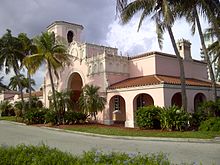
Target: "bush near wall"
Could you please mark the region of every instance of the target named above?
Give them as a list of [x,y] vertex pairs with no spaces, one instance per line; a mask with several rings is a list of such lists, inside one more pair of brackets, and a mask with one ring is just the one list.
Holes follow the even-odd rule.
[[0,104],[0,108],[1,116],[15,116],[15,112],[14,109],[12,105],[9,101],[2,101]]
[[25,122],[28,124],[43,124],[45,121],[45,114],[47,113],[48,109],[46,108],[32,108],[27,110],[26,110],[23,117]]
[[156,129],[160,128],[172,131],[173,130],[181,131],[187,129],[188,127],[189,118],[189,114],[180,108],[176,106],[172,106],[167,108],[161,108],[157,106],[149,106],[145,107],[142,107],[137,110],[136,115],[136,121],[138,126],[142,129]]
[[125,165],[123,164],[134,165],[144,164],[147,165],[169,165],[172,163],[168,159],[166,155],[161,153],[159,154],[145,154],[143,155],[139,154],[135,154],[115,153],[117,152],[109,153],[105,153],[98,151],[92,151],[86,152],[80,156],[75,156],[68,153],[61,152],[57,149],[51,149],[45,145],[39,146],[30,146],[20,145],[16,147],[0,146],[0,164],[9,165],[17,164],[18,165],[22,164],[43,165],[57,165],[55,164],[62,165],[76,165],[86,164],[88,165],[92,164],[101,165],[107,164],[118,165]]
[[215,117],[220,117],[220,99],[219,99],[215,101],[208,101],[204,102],[201,104],[197,113],[201,113],[201,116],[202,114],[204,118]]
[[201,104],[200,105],[197,111],[191,114],[190,123],[190,125],[191,129],[198,130],[200,126],[203,121],[209,120],[209,118],[216,117],[220,117],[220,99],[218,99],[218,100],[214,102],[215,101],[208,101],[204,102]]
[[201,131],[220,131],[220,117],[213,117],[211,118],[207,119],[209,120],[202,121],[200,126],[199,129]]
[[67,111],[64,116],[65,124],[72,124],[85,123],[86,119],[87,119],[88,115],[84,114],[83,112]]
[[177,130],[179,131],[187,129],[190,115],[182,109],[176,106],[173,106],[166,108],[167,107],[163,108],[163,109],[160,114],[160,121],[162,129],[171,130]]
[[142,129],[147,129],[151,128],[156,129],[160,128],[160,113],[162,109],[163,108],[161,108],[157,106],[148,106],[146,107],[140,107],[136,112],[136,121],[138,126]]

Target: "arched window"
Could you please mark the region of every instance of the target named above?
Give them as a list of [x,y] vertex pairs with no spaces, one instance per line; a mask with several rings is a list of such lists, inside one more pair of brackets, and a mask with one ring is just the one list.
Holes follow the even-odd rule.
[[198,109],[198,108],[200,105],[202,103],[207,100],[206,99],[206,98],[204,94],[202,93],[197,93],[194,98],[194,111],[195,113]]
[[171,103],[171,105],[175,105],[179,107],[182,107],[182,96],[180,92],[176,93],[175,93],[172,98]]
[[71,43],[73,41],[74,33],[72,31],[68,31],[67,35],[67,39],[68,43]]

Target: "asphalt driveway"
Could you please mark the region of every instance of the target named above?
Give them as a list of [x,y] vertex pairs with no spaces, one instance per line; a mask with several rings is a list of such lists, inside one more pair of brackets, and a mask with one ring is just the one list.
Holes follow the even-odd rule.
[[6,121],[0,121],[0,144],[4,145],[8,145],[27,144],[38,145],[43,143],[51,147],[55,147],[60,149],[60,150],[69,152],[75,154],[80,154],[84,151],[87,151],[92,149],[96,149],[108,152],[109,151],[117,151],[131,153],[137,152],[144,153],[154,153],[163,152],[168,154],[173,163],[190,162],[195,162],[199,164],[201,162],[206,165],[211,164],[220,164],[220,143],[190,142],[177,142],[154,140],[154,141],[146,139],[147,140],[129,139],[111,138],[101,137],[97,137],[60,131],[43,128],[36,127],[32,126],[27,126],[13,123]]

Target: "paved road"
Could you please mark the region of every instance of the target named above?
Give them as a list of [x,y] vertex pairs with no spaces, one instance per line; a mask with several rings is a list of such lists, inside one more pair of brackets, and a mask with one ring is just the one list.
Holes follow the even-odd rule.
[[173,163],[190,162],[201,162],[206,165],[215,163],[216,165],[220,165],[220,144],[214,143],[198,143],[176,142],[153,141],[133,140],[117,139],[98,137],[88,136],[77,134],[41,128],[30,126],[19,125],[5,121],[0,121],[0,144],[9,145],[15,145],[23,143],[28,144],[38,145],[43,143],[51,147],[55,147],[60,149],[60,150],[69,152],[75,154],[79,154],[83,152],[93,149],[99,149],[105,151],[118,151],[132,153],[136,152],[147,153],[154,153],[161,152],[168,153],[170,158]]

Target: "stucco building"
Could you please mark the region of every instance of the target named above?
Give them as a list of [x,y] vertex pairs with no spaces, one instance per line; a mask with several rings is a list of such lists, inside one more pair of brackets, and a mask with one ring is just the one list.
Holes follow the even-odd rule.
[[[48,26],[47,30],[50,32],[54,32],[56,36],[60,36],[66,40],[68,44],[68,53],[73,56],[71,65],[65,67],[61,70],[59,70],[59,80],[54,77],[55,81],[55,86],[58,91],[67,90],[65,89],[73,90],[74,94],[72,100],[76,102],[78,99],[84,85],[87,84],[92,84],[100,87],[99,95],[106,97],[107,103],[103,112],[98,114],[98,121],[105,124],[112,124],[117,122],[124,123],[126,127],[135,127],[134,114],[138,107],[146,105],[170,106],[174,104],[181,105],[181,90],[179,76],[179,68],[177,59],[175,55],[158,52],[150,52],[130,57],[119,55],[117,48],[103,46],[82,42],[80,38],[84,26],[76,24],[61,21],[57,21]],[[207,100],[211,99],[211,84],[208,78],[206,63],[192,59],[190,48],[191,44],[187,41],[182,39],[177,44],[181,55],[184,60],[185,74],[186,77],[188,105],[188,111],[193,112],[201,101]],[[46,106],[49,106],[49,97],[51,94],[51,87],[48,74],[46,72],[43,90],[43,100]]]

